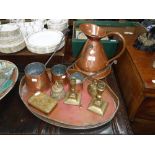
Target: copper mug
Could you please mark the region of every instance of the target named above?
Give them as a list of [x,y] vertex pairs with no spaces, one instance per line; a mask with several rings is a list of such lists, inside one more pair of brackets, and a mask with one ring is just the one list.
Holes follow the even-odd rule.
[[52,82],[55,83],[56,81],[60,81],[64,84],[66,84],[68,82],[67,79],[67,71],[66,73],[67,67],[65,65],[61,64],[56,64],[58,65],[54,65],[51,69],[52,75]]
[[28,64],[25,68],[25,79],[26,85],[30,92],[31,91],[43,91],[47,89],[51,86],[51,84],[50,80],[46,71],[46,69],[45,65],[39,62],[35,62]]

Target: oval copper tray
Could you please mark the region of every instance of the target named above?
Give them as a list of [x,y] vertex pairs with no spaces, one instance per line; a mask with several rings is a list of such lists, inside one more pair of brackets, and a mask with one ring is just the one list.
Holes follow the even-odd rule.
[[9,61],[5,60],[0,60],[0,62],[3,62],[11,64],[15,67],[13,71],[12,75],[10,79],[14,81],[13,82],[11,86],[6,90],[2,93],[0,95],[0,100],[2,100],[11,90],[14,86],[17,81],[19,73],[17,66],[13,63]]
[[[98,127],[107,123],[112,120],[116,113],[118,109],[119,105],[119,100],[118,98],[108,85],[106,85],[106,88],[103,94],[104,101],[108,102],[108,106],[104,115],[100,116],[92,112],[87,110],[88,106],[90,102],[91,98],[87,91],[87,85],[88,85],[90,81],[85,80],[84,86],[82,92],[81,106],[68,105],[64,104],[63,100],[59,101],[55,109],[49,114],[48,115],[43,113],[29,105],[28,102],[29,97],[34,94],[32,92],[28,92],[28,90],[25,84],[25,77],[22,77],[19,87],[19,94],[22,100],[25,105],[35,116],[48,123],[57,126],[65,128],[76,129],[88,129]],[[51,88],[44,93],[50,94]],[[66,87],[66,91],[68,89],[67,85]],[[49,77],[51,77],[50,73],[49,72]]]

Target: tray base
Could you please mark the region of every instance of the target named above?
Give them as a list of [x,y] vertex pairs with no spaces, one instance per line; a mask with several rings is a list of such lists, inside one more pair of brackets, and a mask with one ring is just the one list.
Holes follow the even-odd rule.
[[[90,81],[86,81],[83,85],[83,89],[81,92],[81,102],[80,106],[79,106],[64,104],[64,100],[60,100],[57,104],[57,105],[53,111],[47,115],[32,107],[28,104],[28,100],[32,93],[27,90],[24,77],[21,80],[19,88],[19,93],[22,100],[27,108],[36,116],[42,120],[54,125],[66,128],[75,129],[88,129],[97,127],[103,125],[112,120],[112,119],[115,115],[118,109],[119,103],[119,101],[117,97],[107,84],[106,87],[102,97],[103,97],[104,101],[108,103],[108,106],[103,116],[101,116],[88,110],[89,104],[91,100],[91,97],[87,91],[87,88],[90,83]],[[47,95],[50,95],[51,89],[44,91]],[[67,93],[68,89],[68,85],[65,86],[65,90]]]

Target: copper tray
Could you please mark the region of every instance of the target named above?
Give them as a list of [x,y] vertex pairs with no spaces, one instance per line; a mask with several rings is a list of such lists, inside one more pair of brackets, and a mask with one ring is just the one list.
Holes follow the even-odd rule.
[[13,63],[9,61],[5,60],[0,60],[0,62],[3,62],[11,64],[15,67],[13,71],[12,75],[10,79],[14,81],[13,82],[11,86],[6,90],[2,93],[0,95],[0,100],[2,100],[11,90],[14,86],[17,81],[19,73],[17,66]]
[[[25,105],[35,116],[44,121],[50,124],[61,127],[65,128],[74,129],[88,129],[98,127],[103,125],[107,123],[112,120],[116,113],[118,109],[119,105],[119,100],[118,98],[108,85],[106,85],[106,88],[103,94],[103,96],[104,100],[108,102],[108,106],[106,111],[104,115],[100,116],[92,112],[87,110],[91,98],[88,93],[87,90],[87,85],[88,85],[90,81],[86,80],[83,88],[82,95],[81,106],[79,106],[67,105],[63,103],[63,100],[59,101],[56,107],[51,113],[47,115],[34,108],[28,104],[28,98],[33,94],[32,92],[28,92],[27,88],[25,84],[25,77],[23,76],[20,82],[19,89],[19,94],[22,100]],[[49,89],[44,92],[48,94],[49,96],[51,89]],[[48,74],[51,79],[51,75],[49,71]],[[68,87],[66,84],[65,88],[67,91]]]

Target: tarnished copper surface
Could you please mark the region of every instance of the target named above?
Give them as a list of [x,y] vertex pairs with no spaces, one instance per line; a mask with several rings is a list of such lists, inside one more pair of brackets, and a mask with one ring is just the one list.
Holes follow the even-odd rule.
[[[83,129],[94,128],[102,125],[110,121],[114,116],[118,109],[119,104],[119,100],[112,90],[111,90],[109,86],[107,84],[105,90],[102,96],[104,100],[108,103],[108,106],[104,115],[100,116],[92,112],[87,109],[91,100],[91,98],[87,91],[87,87],[90,82],[91,81],[86,80],[83,86],[81,102],[81,106],[76,106],[64,104],[64,100],[60,100],[57,105],[55,109],[49,114],[47,115],[32,107],[28,104],[28,100],[29,98],[32,94],[32,92],[29,92],[25,84],[25,78],[24,76],[21,80],[19,87],[19,93],[21,98],[25,105],[34,115],[43,120],[51,124],[62,127],[66,128],[77,129]],[[49,89],[43,92],[47,93],[49,96],[50,94],[51,89]],[[65,85],[65,91],[68,91],[68,85]],[[50,76],[50,71],[49,74]]]
[[56,64],[58,65],[54,65],[51,69],[52,75],[52,82],[55,83],[56,81],[60,81],[64,84],[67,84],[68,80],[67,79],[67,72],[66,74],[67,67],[66,66],[61,64]]
[[15,67],[13,71],[13,73],[11,77],[11,80],[13,80],[13,84],[10,86],[12,87],[10,87],[2,93],[0,95],[0,100],[4,98],[11,90],[14,86],[17,81],[19,73],[17,66],[11,62],[6,60],[0,60],[0,61],[4,61],[8,63],[13,64]]
[[[111,62],[121,56],[125,49],[126,44],[125,41],[124,37],[119,33],[117,32],[111,32],[106,34],[106,33],[103,28],[93,24],[81,24],[80,27],[81,30],[88,38],[80,54],[80,55],[79,59],[75,65],[75,68],[87,75],[91,75],[98,71],[99,71],[106,67]],[[106,55],[103,47],[101,43],[100,44],[100,39],[108,36],[114,36],[118,37],[121,41],[122,47],[121,45],[121,50],[119,47],[120,52],[114,57],[109,60],[108,59]],[[99,74],[95,76],[95,78],[100,79],[104,78],[105,77],[112,72],[110,67],[109,69],[105,70]]]
[[[35,62],[28,64],[25,68],[25,80],[27,88],[28,89],[30,90],[28,91],[32,91],[34,92],[39,90],[42,91],[47,89],[51,86],[51,82],[47,74],[46,69],[44,65],[44,64],[36,62]],[[44,70],[40,72],[42,73],[31,75],[31,72],[29,73],[28,67],[31,69],[31,67],[29,67],[31,65],[36,65],[36,68],[34,66],[32,67],[32,71],[36,69],[39,69],[39,67],[36,63],[40,64],[44,69],[42,69]]]

